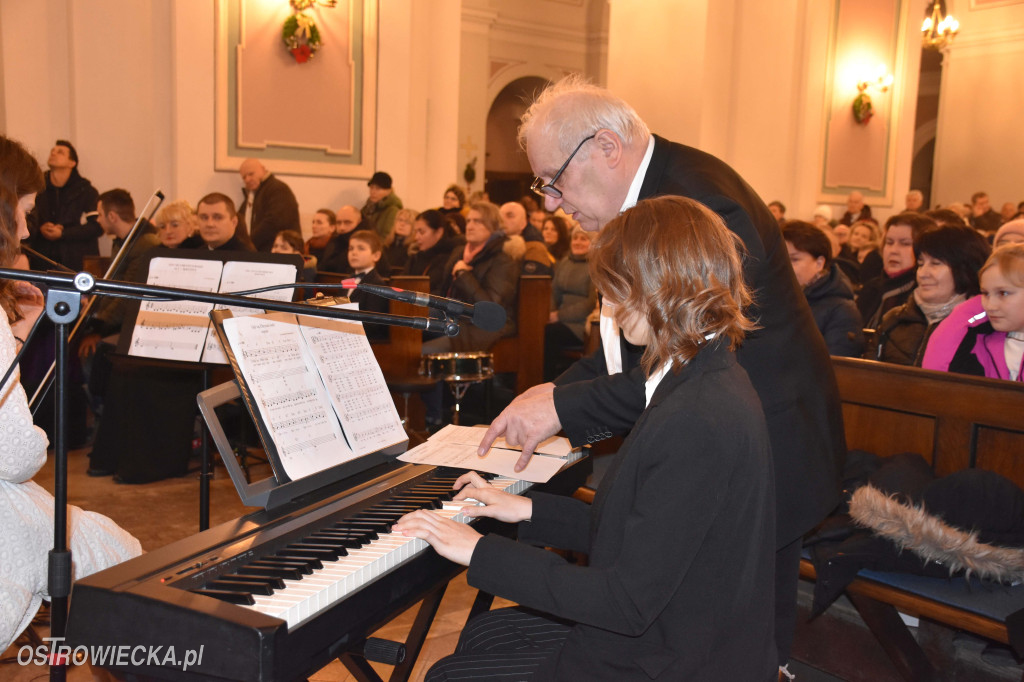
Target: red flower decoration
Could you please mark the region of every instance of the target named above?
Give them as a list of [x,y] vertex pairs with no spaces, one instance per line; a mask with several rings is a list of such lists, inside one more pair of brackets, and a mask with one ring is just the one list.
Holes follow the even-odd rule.
[[312,52],[309,46],[305,44],[290,50],[297,63],[305,63],[310,59]]

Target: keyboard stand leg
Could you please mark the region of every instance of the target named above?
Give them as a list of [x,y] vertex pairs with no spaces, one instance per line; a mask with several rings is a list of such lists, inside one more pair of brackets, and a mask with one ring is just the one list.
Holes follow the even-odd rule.
[[[448,585],[442,584],[430,592],[424,597],[405,642],[406,655],[404,661],[394,666],[389,682],[407,682],[438,610]],[[338,657],[341,662],[358,682],[383,682],[382,677],[375,671],[367,660],[361,653],[345,652]]]
[[490,610],[494,599],[494,595],[485,592],[481,590],[478,591],[471,609],[467,618],[467,623],[475,617]]

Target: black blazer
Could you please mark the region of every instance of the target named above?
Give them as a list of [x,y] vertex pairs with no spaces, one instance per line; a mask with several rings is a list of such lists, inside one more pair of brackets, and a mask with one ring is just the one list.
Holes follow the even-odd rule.
[[[678,195],[693,198],[718,213],[745,245],[744,276],[756,299],[749,313],[761,327],[750,334],[736,355],[761,399],[769,428],[777,482],[777,526],[779,547],[791,543],[824,518],[838,504],[846,448],[838,392],[827,349],[792,270],[778,223],[751,187],[731,168],[712,155],[656,137],[653,155],[639,194],[641,199],[661,195]],[[602,347],[594,354],[579,361],[556,380],[555,406],[566,434],[574,444],[590,442],[630,429],[644,407],[643,378],[636,355],[624,363],[627,373],[607,376]]]
[[[520,542],[490,535],[482,538],[473,552],[467,578],[472,586],[576,623],[561,650],[546,663],[537,679],[592,680],[774,680],[777,675],[777,655],[773,639],[775,543],[771,459],[762,409],[747,376],[729,350],[717,344],[703,349],[678,375],[666,374],[602,481],[592,507],[570,497],[535,494],[531,521],[518,524]],[[572,565],[542,546],[570,549],[589,554],[589,566]]]

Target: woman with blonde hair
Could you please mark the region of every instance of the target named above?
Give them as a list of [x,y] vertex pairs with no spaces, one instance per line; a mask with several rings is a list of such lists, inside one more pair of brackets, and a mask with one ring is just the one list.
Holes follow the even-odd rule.
[[165,205],[158,211],[153,222],[162,246],[168,248],[180,248],[185,249],[202,247],[204,243],[198,233],[198,222],[193,209],[186,200],[176,200]]

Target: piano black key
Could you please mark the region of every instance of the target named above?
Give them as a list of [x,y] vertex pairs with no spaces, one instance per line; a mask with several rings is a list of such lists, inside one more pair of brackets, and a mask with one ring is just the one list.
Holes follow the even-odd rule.
[[332,536],[328,534],[324,535],[315,534],[305,537],[301,544],[310,544],[316,546],[325,546],[342,550],[339,555],[343,556],[348,554],[347,549],[362,546],[356,539],[345,536]]
[[329,541],[338,543],[339,546],[351,549],[356,549],[368,543],[363,541],[358,536],[346,533],[333,533],[325,531],[321,531],[308,536],[305,540],[314,541]]
[[252,605],[256,603],[252,594],[236,592],[224,590],[200,588],[189,590],[194,593],[215,598],[219,600],[235,604],[248,605]]
[[390,524],[379,521],[365,521],[347,520],[343,522],[336,523],[333,527],[337,529],[359,531],[369,533],[371,539],[378,539],[378,534],[389,532]]
[[294,543],[285,548],[285,552],[292,553],[300,552],[304,555],[308,553],[312,556],[334,560],[341,556],[347,555],[347,550],[343,547],[325,542],[321,543],[313,543],[305,541],[300,543]]
[[284,589],[284,581],[280,578],[272,576],[267,576],[248,573],[232,573],[221,576],[221,579],[227,579],[242,582],[246,582],[256,584],[263,584],[268,586],[273,589]]
[[310,550],[297,550],[293,551],[285,549],[270,557],[267,560],[282,559],[299,563],[308,568],[304,573],[309,574],[315,569],[321,569],[322,565],[321,558],[332,560],[328,553],[320,552],[314,552]]
[[233,580],[224,578],[208,582],[204,587],[210,589],[224,590],[249,594],[269,595],[273,594],[273,589],[269,585],[257,583]]
[[312,574],[312,569],[305,564],[297,565],[290,563],[286,564],[283,562],[254,562],[244,567],[244,570],[248,573],[278,577],[285,579],[290,579],[299,580],[304,575]]

